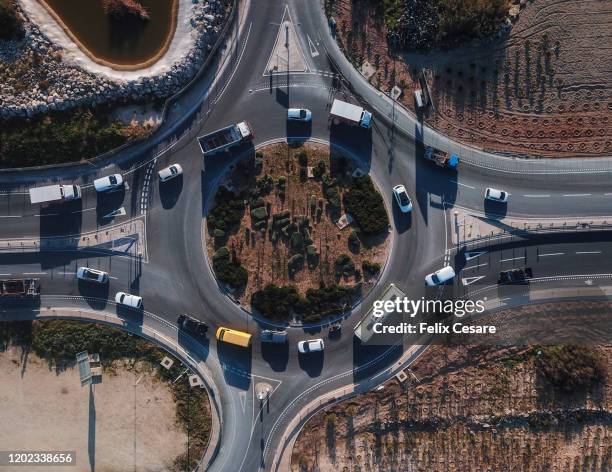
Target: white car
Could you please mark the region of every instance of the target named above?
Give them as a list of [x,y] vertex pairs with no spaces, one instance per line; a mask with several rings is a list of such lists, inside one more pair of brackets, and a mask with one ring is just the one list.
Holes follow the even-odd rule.
[[178,164],[173,164],[159,171],[158,175],[161,182],[165,182],[174,178],[182,174],[183,172],[182,167]]
[[426,285],[431,286],[439,285],[444,283],[454,278],[455,274],[454,270],[451,266],[447,266],[433,273],[426,276],[425,281]]
[[301,341],[298,344],[298,351],[303,354],[311,352],[319,352],[324,350],[324,344],[323,339],[317,339]]
[[293,121],[302,121],[307,122],[311,121],[312,115],[311,111],[307,109],[293,108],[289,108],[287,114],[287,119]]
[[138,309],[142,308],[143,303],[142,302],[142,297],[141,297],[123,292],[117,292],[115,297],[115,301],[117,304],[121,304],[129,307]]
[[94,180],[94,186],[97,192],[105,192],[109,191],[116,190],[123,186],[124,182],[121,174],[112,174],[114,175],[107,176]]
[[501,202],[504,203],[508,201],[508,198],[509,194],[505,191],[493,188],[487,188],[485,192],[485,199],[497,202]]
[[103,271],[95,269],[84,267],[79,267],[77,271],[77,279],[85,281],[97,283],[102,284],[108,282],[109,277],[107,273]]
[[413,207],[410,199],[404,186],[400,184],[393,187],[393,193],[395,197],[399,207],[402,213],[407,213],[411,211]]

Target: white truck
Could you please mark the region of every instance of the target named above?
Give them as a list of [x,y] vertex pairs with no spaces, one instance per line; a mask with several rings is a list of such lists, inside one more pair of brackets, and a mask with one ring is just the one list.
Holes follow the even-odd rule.
[[248,122],[244,121],[236,124],[232,124],[226,127],[203,136],[197,138],[201,150],[204,157],[223,151],[227,150],[233,146],[241,143],[254,137],[251,126]]
[[32,204],[39,203],[45,203],[57,201],[72,200],[81,199],[81,188],[77,185],[61,185],[57,184],[41,187],[36,187],[29,190],[31,202]]
[[336,99],[334,99],[330,113],[332,118],[350,125],[359,126],[366,128],[370,128],[372,124],[372,114],[361,107]]

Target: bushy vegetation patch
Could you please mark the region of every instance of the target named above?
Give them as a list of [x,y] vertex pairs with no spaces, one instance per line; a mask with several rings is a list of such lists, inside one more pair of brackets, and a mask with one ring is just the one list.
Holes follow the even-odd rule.
[[104,116],[87,109],[68,112],[59,112],[27,120],[14,119],[0,123],[0,167],[4,168],[38,166],[80,161],[100,155],[148,133],[144,128],[127,126],[119,122],[109,122]]
[[381,232],[387,230],[389,223],[388,217],[382,197],[378,191],[376,190],[370,177],[366,175],[355,180],[353,184],[344,195],[344,205],[348,213],[352,215],[356,223],[362,232],[367,235],[373,235]]
[[264,316],[275,321],[287,321],[295,307],[300,300],[300,297],[297,290],[294,286],[290,285],[280,287],[274,284],[268,284],[261,290],[257,291],[252,294],[251,301],[251,306]]
[[542,348],[541,353],[537,358],[537,372],[547,382],[563,393],[584,392],[590,390],[605,379],[605,367],[601,358],[595,350],[586,346],[566,345],[561,345]]
[[222,247],[213,254],[213,268],[217,277],[223,282],[237,289],[243,289],[246,285],[248,281],[248,273],[234,253],[230,254],[230,252],[226,247]]
[[207,218],[207,224],[209,232],[214,236],[218,238],[223,238],[227,231],[234,229],[239,225],[245,210],[244,200],[236,196],[225,188],[221,187],[217,193],[215,198],[216,202],[215,206],[210,212]]

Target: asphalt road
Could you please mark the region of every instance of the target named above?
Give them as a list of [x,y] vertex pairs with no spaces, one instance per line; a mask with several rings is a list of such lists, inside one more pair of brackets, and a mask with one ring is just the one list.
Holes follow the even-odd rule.
[[[285,3],[255,0],[241,14],[244,26],[234,38],[239,46],[224,75],[228,80],[216,92],[215,105],[204,120],[191,122],[187,135],[178,133],[172,149],[151,161],[151,149],[145,149],[130,161],[120,160],[101,169],[85,166],[76,181],[84,186],[82,201],[43,208],[30,204],[26,187],[58,180],[58,171],[31,176],[33,183],[17,185],[6,176],[0,176],[0,219],[2,239],[18,240],[107,231],[110,226],[141,220],[146,223],[146,255],[140,256],[69,250],[0,253],[0,273],[2,278],[28,276],[41,278],[44,306],[80,307],[116,313],[138,322],[138,315],[116,307],[112,301],[117,290],[141,294],[147,311],[174,325],[179,314],[188,313],[208,322],[213,332],[217,326],[229,326],[254,333],[254,345],[247,351],[216,343],[213,335],[194,346],[190,337],[182,337],[186,346],[201,350],[221,393],[223,434],[220,449],[210,470],[227,471],[269,470],[286,426],[307,402],[347,384],[375,385],[394,375],[388,366],[401,357],[406,347],[363,348],[353,339],[352,330],[371,303],[392,282],[413,298],[424,296],[495,296],[497,273],[503,268],[530,265],[538,278],[547,278],[547,285],[578,286],[591,274],[603,274],[602,283],[612,279],[609,254],[612,250],[611,236],[607,233],[520,238],[469,249],[484,253],[469,260],[450,248],[446,212],[456,206],[487,213],[483,197],[485,187],[501,187],[512,194],[504,211],[505,215],[537,217],[610,215],[609,163],[567,160],[562,163],[541,160],[536,163],[496,158],[446,140],[411,117],[367,85],[338,51],[317,4],[292,0],[286,4],[309,71],[269,77],[265,70],[283,18],[287,18]],[[369,171],[382,192],[391,216],[392,253],[376,288],[344,319],[341,339],[328,340],[327,326],[289,327],[289,344],[274,348],[260,344],[257,332],[267,325],[238,306],[220,289],[210,270],[203,245],[202,224],[221,174],[249,148],[203,161],[195,137],[240,120],[248,120],[255,129],[255,146],[289,136],[322,140],[353,155]],[[328,115],[334,97],[363,103],[374,112],[374,127],[370,130],[330,126]],[[459,153],[463,160],[457,173],[441,169],[422,158],[423,147],[413,137]],[[423,276],[441,267],[448,257],[459,273],[453,284],[433,291],[424,288]],[[95,177],[121,171],[128,185],[124,191],[102,196],[90,186]],[[107,287],[93,287],[77,282],[74,274],[81,264],[109,271],[112,277]],[[415,204],[411,216],[401,215],[391,197],[391,186],[403,182]],[[311,126],[289,126],[286,120],[286,108],[304,106],[314,113]],[[319,355],[298,356],[296,341],[316,337],[326,338],[326,351]],[[155,172],[175,161],[184,168],[183,177],[160,185]],[[257,385],[271,385],[269,400],[261,402],[254,396]],[[20,307],[8,307],[3,316],[8,317]],[[185,102],[176,109],[190,108]]]

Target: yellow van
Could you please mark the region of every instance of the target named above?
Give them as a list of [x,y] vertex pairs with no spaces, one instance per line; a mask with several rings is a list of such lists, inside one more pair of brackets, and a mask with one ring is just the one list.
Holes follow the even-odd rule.
[[251,334],[228,328],[224,327],[219,327],[216,332],[216,340],[222,341],[243,347],[249,347],[251,342]]

